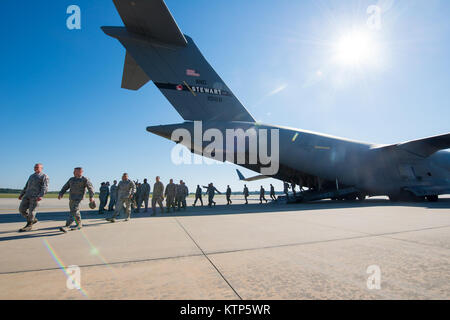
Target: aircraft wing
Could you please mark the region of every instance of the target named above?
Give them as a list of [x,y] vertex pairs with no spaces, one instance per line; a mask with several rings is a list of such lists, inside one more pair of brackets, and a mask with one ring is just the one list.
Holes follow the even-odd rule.
[[271,178],[273,177],[262,175],[260,175],[249,178],[245,178],[241,172],[237,169],[236,170],[240,181],[242,181],[249,182],[261,180]]
[[450,133],[445,134],[427,138],[415,140],[407,142],[392,145],[380,147],[382,149],[394,149],[396,148],[401,149],[422,157],[428,157],[440,150],[444,150],[450,148]]
[[416,140],[404,143],[397,145],[397,147],[401,148],[415,154],[419,155],[423,157],[427,157],[433,154],[438,151],[450,148],[450,133],[446,134],[432,137],[423,139]]

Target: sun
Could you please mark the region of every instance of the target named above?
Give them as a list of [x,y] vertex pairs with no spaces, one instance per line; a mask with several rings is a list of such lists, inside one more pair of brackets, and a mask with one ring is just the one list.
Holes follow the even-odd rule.
[[347,66],[358,66],[371,65],[376,63],[379,49],[376,41],[369,32],[357,31],[352,31],[339,38],[335,45],[335,58],[338,63]]

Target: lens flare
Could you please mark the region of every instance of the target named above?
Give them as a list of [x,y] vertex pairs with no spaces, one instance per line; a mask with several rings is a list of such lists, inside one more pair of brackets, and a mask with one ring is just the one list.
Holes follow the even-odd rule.
[[358,66],[371,65],[376,63],[379,52],[378,44],[369,32],[356,31],[352,31],[339,39],[335,45],[335,58],[338,63],[347,66]]

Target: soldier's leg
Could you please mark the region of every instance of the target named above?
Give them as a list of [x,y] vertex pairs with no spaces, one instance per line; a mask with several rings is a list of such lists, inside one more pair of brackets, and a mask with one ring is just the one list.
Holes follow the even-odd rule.
[[23,197],[20,204],[19,209],[19,211],[24,218],[28,221],[28,211],[30,204],[30,199],[27,197]]
[[109,208],[108,206],[108,211],[113,211],[113,209],[115,202],[115,198],[111,197],[110,196]]
[[145,212],[148,212],[148,202],[149,198],[150,197],[146,196],[144,198]]
[[30,198],[30,203],[28,211],[28,219],[27,221],[33,224],[36,222],[37,222],[36,219],[37,209],[39,205],[39,203],[36,198],[32,198],[31,200]]
[[100,201],[98,212],[100,214],[102,214],[104,212],[104,208],[106,204],[104,203],[104,199],[101,198]]
[[73,203],[74,218],[76,223],[76,226],[79,228],[83,227],[82,226],[82,220],[81,216],[80,207],[81,200],[74,200]]
[[115,206],[115,210],[111,219],[115,219],[118,216],[120,216],[120,214],[124,206],[123,199],[118,199]]
[[69,213],[68,217],[66,221],[66,227],[68,227],[74,222],[75,218],[75,213],[76,209],[75,204],[73,200],[69,200]]
[[127,199],[124,200],[125,207],[126,209],[125,208],[126,216],[126,220],[129,220],[131,216],[131,200]]
[[152,198],[151,202],[152,206],[152,210],[154,216],[156,213],[156,199],[153,195]]
[[168,210],[169,211],[170,211],[171,199],[171,197],[169,196],[167,196],[166,201],[166,206]]
[[69,200],[69,211],[70,211],[64,227],[60,227],[59,230],[64,232],[68,232],[69,228],[72,224],[75,219],[78,228],[81,228],[81,215],[79,211],[79,204],[82,200],[77,201],[73,200]]
[[161,213],[164,213],[164,207],[163,202],[161,198],[159,198],[157,199],[158,205],[159,205],[161,209]]

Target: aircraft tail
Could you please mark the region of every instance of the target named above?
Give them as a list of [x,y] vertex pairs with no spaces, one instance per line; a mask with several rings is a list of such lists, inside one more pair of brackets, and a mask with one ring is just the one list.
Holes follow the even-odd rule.
[[123,88],[134,90],[138,90],[151,79],[154,83],[184,119],[192,121],[198,120],[207,121],[241,121],[254,122],[254,119],[205,59],[191,38],[182,34],[163,0],[113,0],[126,27],[101,27],[106,34],[119,40],[127,50],[122,83]]

